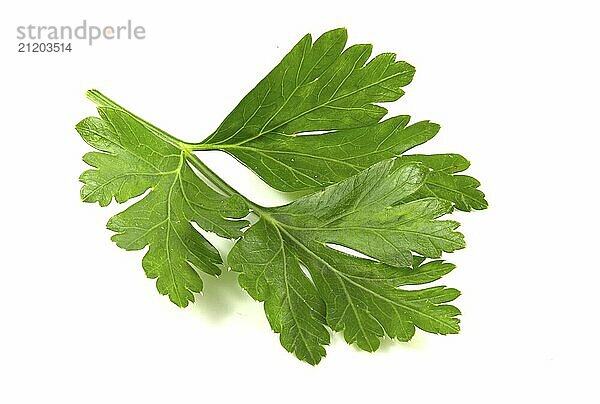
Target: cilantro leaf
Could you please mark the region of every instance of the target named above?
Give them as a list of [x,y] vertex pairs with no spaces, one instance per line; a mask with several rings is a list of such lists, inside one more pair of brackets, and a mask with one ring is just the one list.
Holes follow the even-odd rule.
[[[270,209],[261,214],[261,220],[246,232],[230,252],[228,260],[233,270],[240,272],[239,283],[254,298],[265,302],[265,310],[273,330],[279,333],[282,345],[301,359],[314,364],[326,354],[323,348],[328,342],[325,326],[344,333],[346,341],[368,351],[375,351],[383,334],[405,341],[411,338],[417,327],[433,333],[445,334],[458,333],[458,309],[445,303],[454,300],[460,293],[454,289],[436,287],[420,290],[400,290],[399,286],[427,283],[437,279],[454,267],[437,260],[421,265],[425,258],[438,258],[442,251],[451,251],[464,247],[463,235],[455,231],[458,223],[435,219],[451,211],[452,204],[436,198],[428,198],[406,203],[401,202],[424,186],[428,171],[426,167],[413,163],[402,165],[388,159],[346,180],[284,206]],[[331,243],[344,246],[367,255],[375,260],[355,257],[329,248]],[[301,271],[301,264],[307,269],[310,279]]]
[[84,183],[81,192],[82,201],[97,202],[102,206],[108,205],[113,198],[120,204],[151,189],[145,197],[109,220],[107,227],[117,233],[112,238],[119,247],[128,250],[137,250],[150,246],[143,260],[144,270],[149,278],[157,278],[157,288],[161,294],[167,294],[174,303],[182,307],[195,300],[192,292],[200,292],[203,286],[198,271],[215,275],[220,273],[221,258],[217,250],[192,227],[193,221],[206,230],[224,237],[235,238],[242,234],[240,230],[249,224],[244,220],[232,220],[246,215],[248,211],[238,197],[228,197],[215,192],[194,173],[188,163],[185,151],[158,136],[141,122],[124,110],[103,106],[98,109],[101,118],[89,117],[80,122],[76,128],[84,140],[98,151],[86,153],[83,160],[94,168],[83,173],[79,179]]

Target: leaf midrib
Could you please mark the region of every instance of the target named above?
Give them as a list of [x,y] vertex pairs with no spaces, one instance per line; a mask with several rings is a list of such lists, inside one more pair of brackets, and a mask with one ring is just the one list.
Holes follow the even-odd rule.
[[[390,229],[377,227],[365,226],[332,227],[302,227],[290,225],[282,222],[278,222],[283,226],[298,231],[319,231],[323,232],[332,231],[363,230],[371,231],[378,234],[379,232],[394,233],[406,233],[413,234],[427,238],[431,238],[451,243],[457,246],[462,246],[462,244],[449,239],[431,234],[405,229]],[[435,223],[443,223],[443,221],[439,221]]]

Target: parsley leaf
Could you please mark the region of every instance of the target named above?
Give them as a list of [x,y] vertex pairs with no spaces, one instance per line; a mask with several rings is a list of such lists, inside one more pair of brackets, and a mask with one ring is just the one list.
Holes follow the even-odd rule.
[[[269,209],[232,249],[228,259],[232,269],[240,272],[239,282],[254,299],[265,301],[265,310],[272,328],[281,334],[282,345],[303,360],[315,364],[326,354],[322,346],[328,343],[325,325],[336,331],[343,331],[346,341],[368,351],[375,351],[383,334],[404,341],[411,339],[416,327],[433,333],[446,334],[458,332],[458,308],[444,304],[458,297],[459,291],[442,287],[419,290],[400,290],[398,286],[426,283],[436,279],[454,267],[437,260],[414,268],[415,259],[438,258],[443,250],[449,252],[465,247],[462,234],[455,231],[458,223],[435,219],[453,210],[451,203],[434,198],[427,198],[403,204],[397,204],[423,186],[428,171],[425,167],[412,163],[398,167],[393,161],[387,160],[377,164],[353,177],[285,206]],[[328,247],[328,243],[342,245],[367,255],[375,260],[351,256]],[[301,264],[307,269],[310,279],[301,271]],[[413,257],[412,253],[418,253],[420,258]]]
[[414,74],[414,67],[405,62],[396,62],[394,54],[388,53],[378,55],[365,65],[372,52],[372,45],[364,44],[354,45],[344,50],[347,38],[346,29],[337,29],[325,33],[313,43],[310,35],[304,36],[273,70],[253,89],[227,117],[215,132],[206,139],[205,143],[216,145],[240,145],[269,134],[287,134],[308,131],[338,129],[369,125],[378,122],[388,111],[374,103],[395,101],[404,94],[402,87],[410,83]]
[[231,220],[245,216],[249,211],[238,196],[228,197],[215,192],[192,171],[185,152],[175,143],[159,136],[123,109],[103,106],[98,109],[101,118],[88,117],[75,127],[86,142],[100,152],[88,152],[84,157],[85,162],[95,168],[84,172],[79,179],[84,183],[81,192],[81,199],[86,202],[97,202],[102,206],[108,205],[113,198],[120,204],[151,189],[145,197],[109,220],[107,227],[117,233],[112,238],[119,247],[128,250],[138,250],[149,247],[142,263],[148,278],[157,278],[157,288],[161,294],[167,294],[172,302],[183,308],[194,299],[193,292],[201,292],[203,282],[196,271],[201,271],[214,275],[220,274],[221,259],[217,250],[191,226],[192,222],[223,237],[236,238],[242,234],[240,230],[249,224],[244,220]]
[[[344,50],[347,31],[340,29],[325,33],[313,43],[307,34],[270,74],[249,93],[211,136],[201,143],[185,143],[130,112],[97,91],[91,90],[87,95],[98,107],[99,117],[86,117],[75,128],[94,150],[83,157],[90,168],[81,175],[81,200],[105,206],[114,201],[122,203],[139,198],[107,222],[117,246],[127,250],[147,249],[141,264],[149,278],[155,278],[157,289],[178,306],[186,307],[202,289],[201,273],[218,276],[224,264],[219,252],[194,226],[224,238],[237,239],[226,260],[230,268],[239,273],[239,284],[255,299],[263,302],[267,318],[285,348],[307,363],[316,364],[325,356],[331,330],[343,332],[346,341],[370,352],[377,349],[383,336],[408,341],[418,328],[431,333],[450,334],[459,332],[459,310],[448,303],[460,296],[458,290],[437,285],[420,289],[413,287],[434,282],[455,268],[440,257],[466,246],[457,222],[440,218],[457,210],[485,209],[488,205],[476,179],[462,174],[470,163],[459,154],[407,155],[407,151],[433,138],[440,126],[428,121],[409,124],[410,118],[403,115],[381,120],[387,112],[379,103],[397,100],[414,75],[414,68],[386,53],[370,59],[371,45],[355,45]],[[285,206],[266,208],[241,195],[207,167],[193,152],[213,149],[229,152],[273,187],[285,191],[302,191],[304,196]]]
[[[391,53],[380,54],[368,61],[372,50],[371,45],[353,45],[344,50],[348,33],[343,29],[337,29],[325,33],[313,43],[310,35],[306,35],[260,83],[244,97],[213,134],[197,145],[198,150],[222,150],[232,155],[251,169],[273,188],[283,191],[315,191],[353,175],[379,161],[401,155],[412,148],[429,140],[439,131],[439,125],[425,120],[408,126],[410,116],[398,116],[379,122],[388,110],[376,104],[398,100],[405,92],[401,89],[412,81],[415,70],[409,63],[395,60],[396,56]],[[483,193],[477,189],[479,183],[473,177],[452,175],[465,169],[431,176],[428,185],[421,193],[450,200],[459,210],[484,209],[488,206]],[[432,168],[444,163],[446,156],[411,156]],[[303,132],[326,131],[325,133],[297,136]]]

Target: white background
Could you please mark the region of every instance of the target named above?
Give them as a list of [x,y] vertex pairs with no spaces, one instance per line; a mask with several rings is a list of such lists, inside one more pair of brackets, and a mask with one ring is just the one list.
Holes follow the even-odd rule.
[[[92,3],[57,1],[3,3],[0,15],[1,188],[2,240],[0,268],[0,403],[344,402],[486,402],[598,402],[598,225],[598,173],[599,15],[590,2],[464,1],[258,2],[130,2],[105,0]],[[411,114],[415,120],[430,119],[443,125],[440,134],[418,152],[459,152],[472,160],[471,173],[481,180],[491,206],[487,211],[458,215],[469,247],[448,257],[459,266],[443,282],[464,292],[457,304],[463,310],[461,335],[447,337],[419,334],[409,343],[384,342],[382,350],[372,355],[347,346],[339,335],[334,336],[326,358],[316,368],[300,362],[280,347],[263,314],[262,307],[237,287],[235,276],[228,272],[218,280],[205,278],[205,294],[183,311],[156,292],[154,282],[145,278],[140,262],[143,252],[124,252],[112,244],[104,222],[122,206],[101,207],[80,203],[78,176],[85,167],[80,158],[89,149],[72,128],[81,119],[96,112],[83,91],[96,87],[129,109],[177,136],[198,141],[211,132],[247,91],[263,77],[304,33],[318,34],[341,25],[349,29],[349,43],[374,43],[376,52],[393,51],[418,69],[405,97],[389,107],[391,113]],[[102,41],[90,46],[77,40],[70,54],[17,54],[17,25],[79,25],[84,18],[95,25],[120,25],[128,19],[147,28],[144,41]],[[211,153],[201,156],[230,183],[261,203],[277,203],[284,200],[223,154]]]

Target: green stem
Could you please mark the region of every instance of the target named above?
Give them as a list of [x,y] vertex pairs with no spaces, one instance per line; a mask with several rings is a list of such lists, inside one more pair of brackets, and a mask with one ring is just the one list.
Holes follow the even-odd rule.
[[[214,145],[205,143],[187,143],[187,146],[191,149],[189,150],[198,151],[206,151],[215,150],[218,148]],[[220,147],[223,145],[219,145],[219,148],[223,149],[226,147]]]

